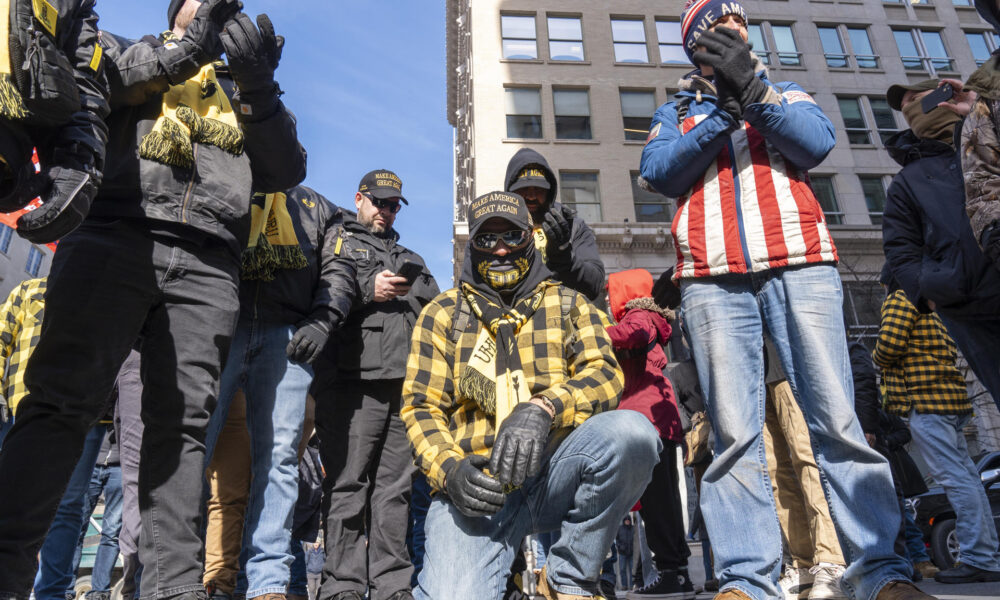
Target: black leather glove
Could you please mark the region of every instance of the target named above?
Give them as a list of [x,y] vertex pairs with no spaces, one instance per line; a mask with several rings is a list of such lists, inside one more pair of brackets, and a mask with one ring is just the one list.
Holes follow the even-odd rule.
[[466,516],[487,516],[497,513],[503,506],[505,499],[502,486],[499,481],[483,472],[483,468],[490,462],[485,456],[471,455],[460,461],[446,476],[446,492],[454,505]]
[[743,110],[738,98],[730,89],[723,80],[717,79],[715,83],[717,94],[717,107],[728,114],[738,123],[743,120]]
[[762,101],[767,93],[767,85],[755,74],[750,47],[742,38],[739,32],[727,27],[718,27],[712,31],[707,31],[700,36],[696,43],[706,48],[693,53],[693,61],[699,65],[707,64],[713,68],[716,81],[720,80],[737,96],[741,107],[745,108],[750,104]]
[[312,322],[299,327],[286,347],[286,353],[289,359],[302,363],[312,363],[319,355],[327,343],[329,333],[323,328]]
[[257,16],[257,27],[248,16],[241,13],[229,21],[220,35],[232,74],[241,93],[248,94],[264,91],[272,91],[275,85],[274,74],[279,62],[284,41],[283,37],[275,35],[273,26],[268,16],[263,14]]
[[242,3],[238,0],[205,0],[199,8],[182,38],[175,43],[167,43],[162,47],[158,58],[172,84],[180,84],[196,74],[202,66],[219,58],[223,50],[220,34],[225,23],[238,13],[242,8]]
[[571,241],[572,227],[572,221],[576,215],[572,209],[561,204],[558,209],[554,206],[547,211],[543,219],[542,228],[547,240],[549,250],[560,250]]
[[520,486],[526,478],[537,474],[541,469],[541,460],[553,419],[546,410],[535,404],[528,402],[523,402],[516,405],[510,415],[502,422],[492,449],[490,464],[490,471],[504,485]]
[[38,208],[21,216],[17,223],[17,233],[23,238],[37,244],[51,243],[70,233],[83,221],[89,212],[91,204],[97,192],[97,187],[94,174],[85,169],[61,166],[54,166],[44,171],[44,175],[50,183],[48,190],[41,194],[42,202]]

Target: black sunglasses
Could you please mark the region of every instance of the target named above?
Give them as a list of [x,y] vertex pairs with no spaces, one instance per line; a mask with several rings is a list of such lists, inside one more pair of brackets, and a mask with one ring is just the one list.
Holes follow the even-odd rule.
[[532,232],[527,230],[516,229],[500,233],[490,232],[479,233],[473,236],[472,243],[475,248],[481,250],[490,251],[496,248],[497,244],[502,241],[507,248],[514,250],[520,249],[528,243],[532,236]]
[[366,195],[374,207],[379,210],[384,209],[388,209],[393,214],[397,213],[401,209],[402,205],[399,201],[391,201],[387,199],[383,199],[377,198],[371,195]]

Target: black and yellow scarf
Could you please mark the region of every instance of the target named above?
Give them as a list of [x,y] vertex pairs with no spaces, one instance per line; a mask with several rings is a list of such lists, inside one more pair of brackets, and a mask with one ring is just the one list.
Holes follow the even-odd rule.
[[[213,145],[235,155],[242,155],[244,138],[229,100],[216,78],[214,64],[203,66],[198,74],[181,84],[172,86],[164,93],[162,111],[151,132],[144,137],[140,144],[139,153],[142,158],[173,166],[188,168],[192,166],[194,161],[193,143]],[[170,31],[162,35],[168,43],[176,37]]]
[[12,68],[10,50],[10,0],[0,0],[0,117],[15,121],[23,119],[28,116],[21,95],[15,86],[12,77]]
[[269,281],[274,280],[274,272],[279,269],[300,269],[308,266],[308,262],[295,233],[294,224],[288,211],[286,194],[280,192],[273,194],[255,194],[251,202],[251,229],[249,243],[242,255],[241,279]]

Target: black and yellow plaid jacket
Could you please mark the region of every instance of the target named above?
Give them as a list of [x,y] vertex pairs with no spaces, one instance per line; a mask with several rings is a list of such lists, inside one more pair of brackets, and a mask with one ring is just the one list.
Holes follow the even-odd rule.
[[957,353],[956,346],[936,313],[921,314],[900,289],[888,296],[882,305],[880,331],[873,354],[874,362],[882,369],[883,389],[887,411],[906,416],[914,408],[918,413],[941,414],[966,414],[972,411],[963,376],[956,367]]
[[[423,308],[414,329],[403,390],[401,414],[419,466],[427,475],[433,488],[443,490],[445,476],[458,461],[468,454],[488,455],[494,441],[494,417],[484,413],[474,399],[456,396],[458,379],[469,359],[482,324],[473,316],[468,328],[457,335],[453,322],[457,308],[458,289],[451,289],[439,295]],[[593,415],[617,407],[624,379],[598,311],[578,293],[564,323],[559,285],[550,285],[535,315],[518,332],[517,339],[523,372],[533,396],[545,396],[556,407],[553,429],[572,429]],[[540,322],[547,324],[541,332],[534,325]]]
[[18,403],[25,396],[24,374],[28,360],[38,342],[44,310],[44,297],[46,290],[46,278],[25,280],[10,293],[0,310],[2,321],[0,325],[0,352],[3,362],[2,393],[7,402],[9,410],[13,413]]

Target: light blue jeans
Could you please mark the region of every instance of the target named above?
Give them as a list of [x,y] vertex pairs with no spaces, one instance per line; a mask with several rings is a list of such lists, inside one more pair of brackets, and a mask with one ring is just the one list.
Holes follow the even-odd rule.
[[270,593],[285,594],[290,581],[290,567],[294,558],[290,552],[293,514],[298,495],[298,447],[302,434],[307,394],[313,375],[310,365],[292,362],[287,358],[285,349],[295,330],[294,326],[241,318],[233,336],[229,355],[222,374],[218,405],[212,415],[206,438],[206,468],[236,390],[242,390],[246,398],[247,426],[250,434],[252,458],[252,480],[247,509],[241,556],[248,583],[247,599]]
[[805,416],[830,509],[849,566],[843,580],[847,591],[859,600],[872,600],[889,581],[909,581],[910,566],[892,550],[901,518],[887,461],[867,444],[854,412],[852,379],[842,314],[842,290],[839,276],[834,266],[822,265],[779,269],[748,275],[729,275],[681,282],[683,316],[715,435],[715,458],[703,476],[701,506],[714,551],[715,569],[723,590],[735,588],[757,600],[781,596],[776,584],[782,561],[782,540],[762,440],[765,394],[764,333],[773,340],[783,369]]
[[931,475],[944,489],[949,502],[956,512],[956,534],[960,547],[959,562],[989,571],[1000,571],[1000,554],[998,550],[998,538],[992,516],[992,511],[977,469],[970,457],[962,430],[972,415],[955,415],[921,414],[913,410],[910,415],[909,424],[913,441],[927,464]]
[[502,510],[491,517],[469,517],[462,514],[444,494],[436,494],[427,515],[425,526],[426,537],[424,563],[414,595],[417,600],[446,600],[461,599],[498,600],[502,597],[513,558],[524,536],[534,533],[559,530],[560,535],[549,551],[546,564],[549,583],[563,594],[594,595],[605,557],[621,521],[645,489],[659,456],[660,444],[658,434],[646,417],[634,411],[611,411],[591,417],[566,437],[551,456],[540,474],[527,480],[522,488],[510,493]]

